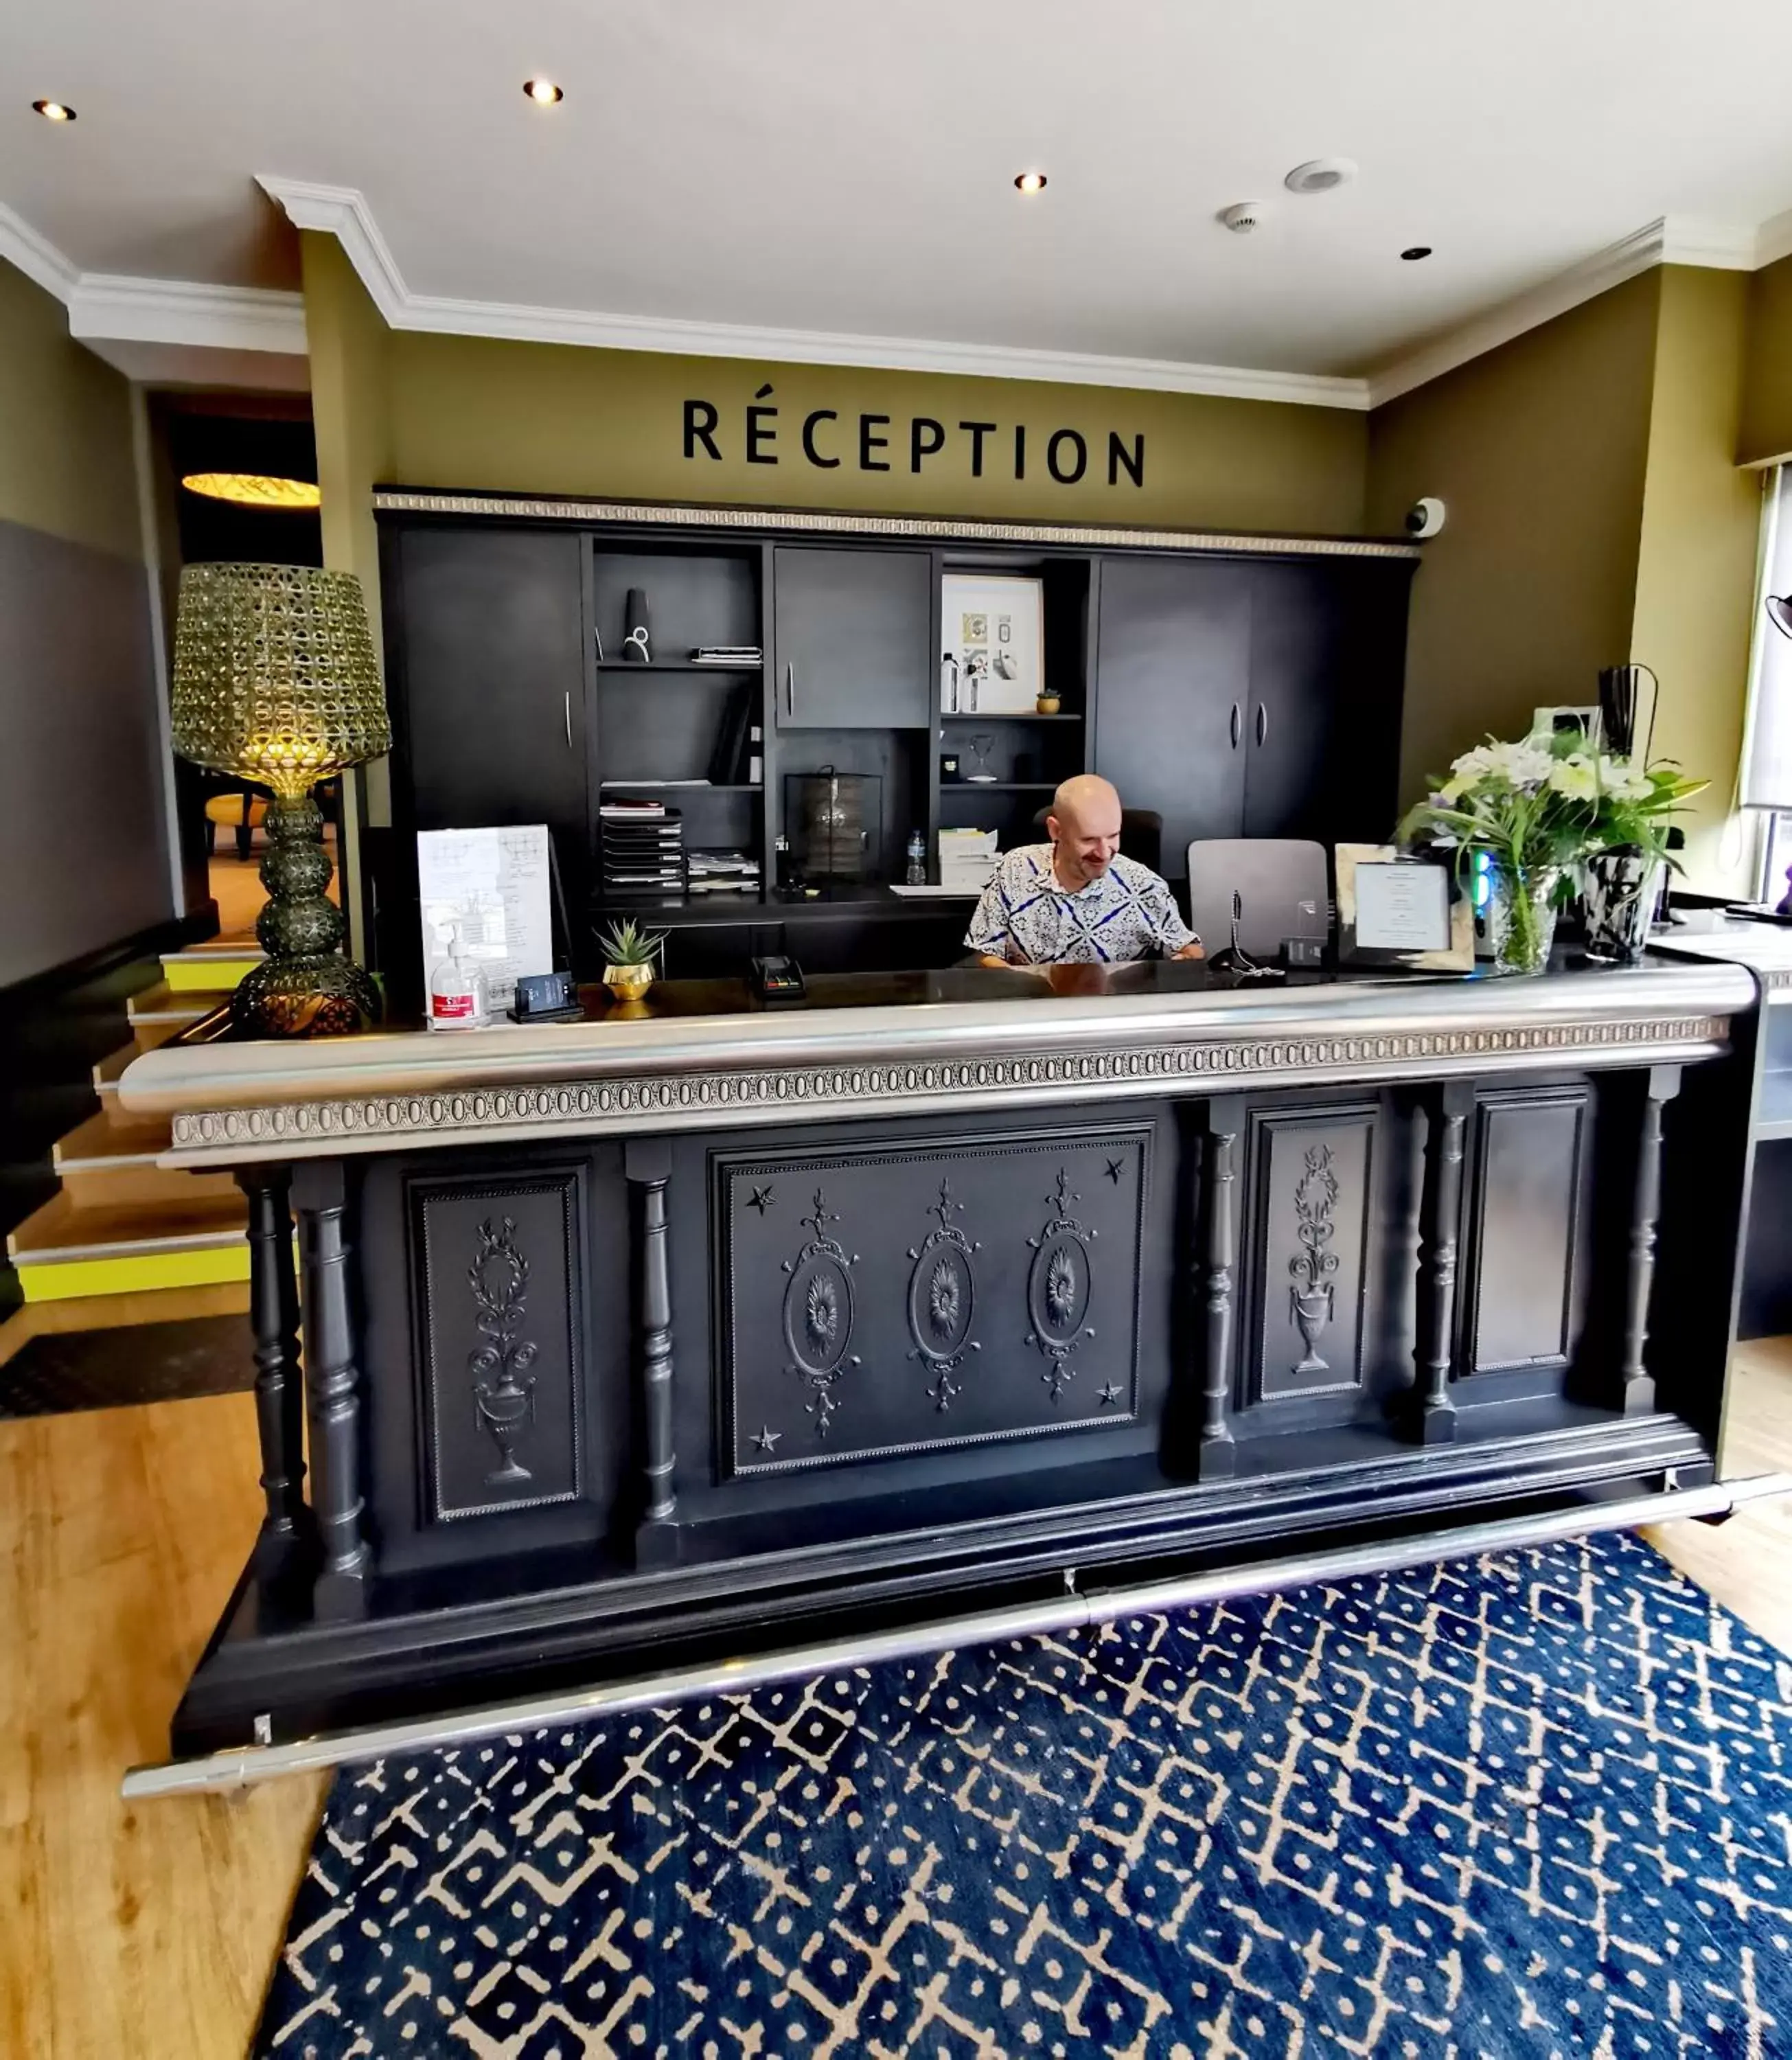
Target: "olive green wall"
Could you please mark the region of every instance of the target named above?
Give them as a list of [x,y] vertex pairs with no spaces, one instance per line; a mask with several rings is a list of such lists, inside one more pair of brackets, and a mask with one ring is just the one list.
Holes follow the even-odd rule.
[[[306,231],[301,237],[324,564],[329,569],[353,573],[361,579],[377,649],[383,650],[377,529],[372,504],[373,488],[393,477],[389,393],[390,334],[335,237]],[[343,904],[349,916],[350,950],[365,960],[368,946],[361,842],[363,825],[385,828],[390,822],[389,768],[384,759],[345,775],[343,816]]]
[[0,986],[33,977],[161,924],[175,912],[164,804],[166,762],[137,480],[134,427],[130,384],[70,338],[62,305],[10,265],[0,260],[0,876],[9,888],[0,915]]
[[1662,271],[1642,529],[1629,655],[1654,669],[1662,684],[1652,752],[1712,782],[1683,821],[1689,842],[1683,859],[1687,882],[1705,892],[1742,896],[1754,891],[1754,828],[1733,807],[1743,725],[1761,510],[1761,475],[1738,469],[1734,461],[1743,403],[1750,280],[1744,273],[1670,267]]
[[1737,453],[1739,462],[1748,465],[1792,457],[1792,255],[1755,273],[1750,283],[1748,351],[1742,420]]
[[1594,701],[1598,669],[1628,657],[1642,521],[1661,273],[1655,270],[1632,280],[1377,409],[1371,417],[1367,509],[1371,529],[1392,529],[1416,498],[1431,494],[1447,504],[1446,528],[1426,549],[1413,591],[1403,755],[1403,792],[1409,801],[1458,753],[1487,734],[1523,735],[1535,705]]
[[[1362,413],[1291,404],[875,369],[829,368],[518,343],[401,332],[389,338],[393,477],[407,485],[877,512],[1354,534],[1361,526],[1367,428]],[[1060,429],[1083,435],[1088,462],[1079,484],[1060,485],[1048,470],[1048,440]],[[1144,439],[1143,485],[1109,484],[1109,435]],[[684,457],[685,401],[701,399],[716,408],[717,461],[698,444]],[[816,449],[842,460],[836,469],[817,468],[803,453],[804,420],[817,409],[833,409],[839,419],[816,425]],[[945,447],[915,463],[912,424],[918,417],[941,425]],[[889,443],[868,453],[888,472],[860,469],[861,415],[889,417],[870,431]],[[997,425],[984,440],[983,477],[972,476],[973,437],[958,426],[967,421]],[[748,407],[775,410],[758,417],[761,463],[748,461]],[[1015,427],[1026,429],[1025,477],[1014,477]],[[1060,470],[1074,469],[1074,445],[1060,449]]]
[[62,305],[9,264],[0,261],[0,519],[122,556],[142,558],[142,540],[134,461],[129,382],[70,337]]
[[1758,484],[1735,465],[1749,341],[1750,280],[1743,273],[1666,266],[1638,277],[1375,412],[1371,419],[1367,515],[1371,529],[1389,529],[1420,494],[1443,498],[1449,515],[1415,581],[1403,755],[1403,792],[1409,801],[1458,753],[1486,734],[1522,735],[1537,705],[1594,703],[1599,668],[1629,659],[1650,664],[1662,682],[1652,749],[1711,784],[1687,819],[1686,880],[1705,892],[1745,892],[1753,874],[1752,832],[1730,810],[1742,732],[1759,509]]

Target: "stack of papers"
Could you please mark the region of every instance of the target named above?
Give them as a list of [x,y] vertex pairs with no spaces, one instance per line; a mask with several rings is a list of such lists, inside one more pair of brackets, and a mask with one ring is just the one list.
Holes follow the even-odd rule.
[[972,828],[942,828],[939,833],[941,888],[959,892],[980,893],[995,871],[1000,858],[996,832]]
[[706,850],[690,852],[687,862],[688,891],[692,895],[728,892],[757,892],[760,880],[760,862],[744,852]]
[[762,648],[756,645],[712,645],[693,648],[690,661],[695,664],[713,665],[721,668],[754,666],[762,662]]

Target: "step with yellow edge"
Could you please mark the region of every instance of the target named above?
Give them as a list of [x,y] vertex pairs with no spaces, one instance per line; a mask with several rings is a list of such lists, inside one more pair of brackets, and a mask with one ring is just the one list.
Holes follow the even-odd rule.
[[18,1226],[8,1238],[8,1252],[26,1302],[246,1280],[249,1275],[246,1204],[239,1193],[200,1193],[182,1200],[78,1208],[65,1191],[58,1194]]
[[168,991],[184,996],[197,992],[221,996],[230,992],[265,956],[251,931],[213,939],[162,956],[163,985]]
[[265,956],[249,934],[218,939],[163,956],[163,980],[130,997],[126,1005],[133,1041],[97,1064],[92,1075],[101,1109],[56,1144],[53,1156],[62,1189],[12,1232],[6,1248],[27,1303],[241,1283],[248,1279],[247,1206],[229,1174],[163,1169],[155,1161],[170,1147],[167,1125],[123,1110],[118,1083],[134,1057],[215,1012],[241,979]]

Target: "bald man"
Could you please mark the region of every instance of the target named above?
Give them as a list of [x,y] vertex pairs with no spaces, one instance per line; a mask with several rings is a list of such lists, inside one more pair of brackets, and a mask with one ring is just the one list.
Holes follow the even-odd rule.
[[1183,922],[1167,883],[1151,869],[1119,854],[1122,806],[1116,788],[1099,776],[1080,774],[1058,787],[1047,823],[1050,844],[1016,848],[1004,855],[975,912],[964,942],[985,966],[1123,962],[1157,954],[1183,960],[1203,956],[1199,940]]

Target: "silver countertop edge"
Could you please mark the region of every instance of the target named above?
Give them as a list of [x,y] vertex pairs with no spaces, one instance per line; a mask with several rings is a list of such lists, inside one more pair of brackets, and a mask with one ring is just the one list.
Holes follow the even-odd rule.
[[1267,1084],[1370,1084],[1566,1066],[1610,1067],[1708,1060],[1726,1049],[1730,1016],[1755,1000],[1748,974],[1722,964],[1563,980],[1341,987],[1267,995],[1092,997],[1015,1008],[977,1004],[589,1026],[545,1031],[369,1038],[296,1047],[258,1044],[155,1050],[134,1063],[122,1085],[126,1107],[171,1114],[174,1146],[162,1164],[192,1166],[521,1137],[590,1136],[1107,1100],[1141,1094],[1209,1095]]
[[122,1105],[138,1114],[394,1092],[436,1092],[476,1087],[775,1066],[887,1064],[902,1060],[1114,1048],[1148,1043],[1321,1035],[1347,1025],[1359,1036],[1467,1027],[1507,1029],[1679,1013],[1734,1013],[1754,1004],[1755,986],[1748,972],[1723,961],[1680,964],[1527,980],[1447,980],[1174,995],[1104,995],[1022,1002],[944,1003],[488,1029],[453,1033],[419,1032],[314,1041],[222,1043],[153,1048],[131,1063],[119,1083]]

